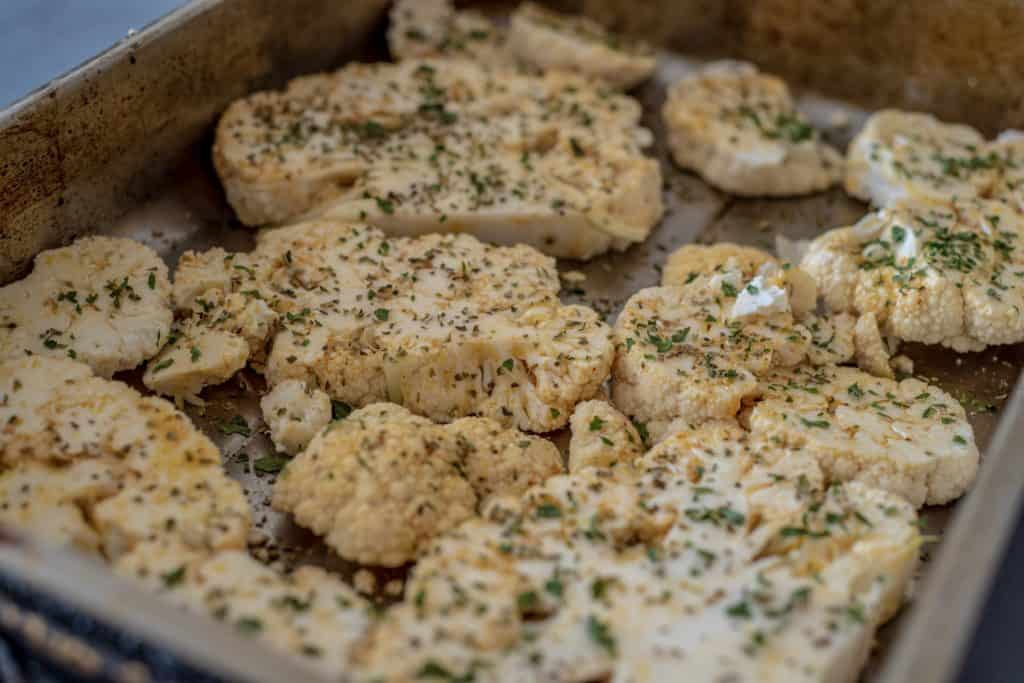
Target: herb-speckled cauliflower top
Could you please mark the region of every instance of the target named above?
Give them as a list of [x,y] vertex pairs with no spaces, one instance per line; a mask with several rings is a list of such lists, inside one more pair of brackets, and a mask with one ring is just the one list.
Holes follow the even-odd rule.
[[898,339],[946,346],[960,352],[981,350],[990,345],[1013,343],[1024,339],[1024,289],[1024,257],[1020,249],[1024,220],[1005,203],[991,200],[965,199],[953,201],[903,201],[865,216],[857,225],[827,232],[812,242],[800,266],[815,278],[826,305],[833,312],[874,313],[883,332]]

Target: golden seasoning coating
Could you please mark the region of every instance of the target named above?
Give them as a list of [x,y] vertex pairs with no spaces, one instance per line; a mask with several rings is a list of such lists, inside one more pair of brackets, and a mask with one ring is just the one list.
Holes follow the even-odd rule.
[[84,237],[66,247],[44,251],[37,255],[33,271],[25,278],[0,289],[0,360],[20,358],[30,355],[75,359],[90,366],[99,376],[110,377],[117,371],[131,369],[155,355],[167,340],[172,321],[167,268],[152,249],[129,239],[105,237]]
[[782,681],[853,680],[866,657],[874,630],[898,608],[916,563],[920,536],[912,507],[895,496],[859,484],[831,485],[811,457],[767,443],[751,442],[737,427],[710,425],[697,431],[677,434],[637,462],[610,470],[591,466],[573,474],[554,477],[517,500],[494,500],[483,518],[469,519],[437,542],[412,571],[403,601],[374,624],[355,650],[358,675],[363,679],[410,680],[429,675],[477,681],[685,680]]
[[643,454],[645,446],[642,436],[628,418],[605,401],[592,400],[578,404],[571,419],[572,434],[569,449],[568,467],[570,472],[577,472],[585,467],[614,467],[631,463]]
[[650,134],[639,126],[640,106],[636,101],[562,71],[536,76],[462,60],[412,60],[394,64],[353,64],[333,74],[303,77],[292,82],[284,92],[259,93],[234,103],[220,120],[214,152],[215,162],[229,200],[243,222],[254,226],[320,216],[369,223],[395,235],[422,235],[434,232],[468,232],[493,243],[526,243],[557,257],[586,258],[644,240],[662,214],[660,169],[640,151]]
[[0,520],[26,526],[57,542],[70,542],[83,549],[100,550],[112,560],[141,542],[159,536],[178,538],[185,545],[201,550],[244,547],[249,525],[249,509],[239,486],[222,471],[218,449],[166,400],[145,398],[126,385],[94,376],[87,366],[64,359],[33,357],[0,363],[0,467],[0,490],[6,493],[0,505]]
[[387,36],[390,53],[395,60],[431,58],[461,58],[498,65],[509,62],[511,57],[505,49],[505,32],[484,15],[473,10],[456,10],[451,0],[398,0],[392,5]]
[[668,142],[676,163],[685,169],[696,171],[710,184],[729,193],[747,196],[778,196],[807,194],[827,189],[842,178],[843,162],[841,155],[821,140],[818,132],[810,126],[796,108],[786,84],[776,77],[760,73],[752,64],[729,61],[711,63],[671,85],[662,113],[668,133]]
[[943,345],[960,352],[981,350],[991,345],[1014,343],[1024,339],[1024,300],[1021,289],[1024,261],[1019,245],[1024,229],[1024,219],[1003,202],[971,198],[952,201],[902,201],[867,215],[854,226],[832,230],[817,238],[808,249],[801,267],[813,276],[829,310],[857,314],[873,313],[883,333],[901,340]]
[[165,542],[141,544],[134,552],[121,558],[116,566],[118,573],[136,578],[163,597],[191,611],[211,616],[246,637],[258,638],[321,674],[336,678],[346,673],[353,643],[358,640],[371,621],[371,606],[339,578],[320,568],[304,567],[286,575],[265,566],[240,551],[224,551],[208,555],[199,555],[182,546]]
[[562,470],[561,457],[551,442],[526,435],[483,418],[466,418],[447,425],[437,425],[394,404],[374,404],[356,411],[317,435],[306,449],[290,462],[275,484],[273,504],[279,510],[291,512],[298,523],[321,535],[342,557],[367,564],[397,566],[416,559],[435,537],[475,514],[480,502],[493,494],[516,495]]
[[[150,389],[175,394],[180,384],[161,380],[195,371],[199,385],[222,381],[221,367],[240,364],[232,356],[223,364],[204,350],[205,334],[225,335],[250,349],[249,361],[265,372],[271,388],[291,379],[304,383],[303,392],[324,391],[331,398],[357,407],[380,401],[393,401],[439,422],[477,414],[531,431],[544,432],[565,426],[575,405],[594,396],[608,375],[614,352],[608,328],[590,308],[560,305],[557,297],[560,285],[553,260],[526,246],[492,247],[466,235],[430,235],[418,238],[389,238],[374,228],[323,221],[267,231],[259,235],[256,250],[249,254],[185,254],[175,282],[199,283],[181,287],[192,299],[188,316],[179,321],[180,339],[151,364],[146,379]],[[223,326],[234,320],[214,306],[204,310],[202,282],[221,288],[227,281],[229,299],[243,298],[272,310],[276,325],[258,328],[267,335],[247,337]],[[273,339],[269,355],[251,354]],[[160,367],[173,352],[181,355],[170,367]],[[204,373],[206,363],[218,372]]]

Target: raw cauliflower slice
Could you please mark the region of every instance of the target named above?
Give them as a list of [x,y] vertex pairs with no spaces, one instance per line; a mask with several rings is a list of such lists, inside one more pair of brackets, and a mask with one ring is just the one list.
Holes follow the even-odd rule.
[[758,393],[758,378],[774,368],[791,367],[805,361],[846,362],[853,354],[852,327],[837,321],[829,327],[842,333],[823,338],[823,325],[805,307],[814,302],[813,283],[796,268],[780,269],[772,259],[761,266],[751,278],[742,261],[731,257],[713,268],[683,267],[689,274],[682,285],[642,289],[627,302],[615,325],[616,358],[613,368],[612,399],[617,408],[645,426],[656,443],[676,421],[695,422],[710,418],[735,417],[743,401]]
[[866,659],[875,629],[898,609],[915,566],[921,540],[912,506],[893,495],[855,482],[832,487],[812,457],[771,443],[752,443],[739,427],[719,424],[676,435],[633,464],[611,469],[592,467],[547,480],[518,499],[493,500],[482,518],[469,519],[438,540],[411,572],[404,601],[386,612],[355,649],[355,670],[363,679],[407,680],[431,671],[450,679],[577,681],[723,680],[735,674],[738,680],[790,681],[853,680]]
[[343,581],[323,569],[303,566],[290,574],[284,574],[261,564],[241,551],[232,550],[206,555],[197,554],[180,545],[158,541],[139,545],[136,550],[120,559],[115,568],[120,574],[137,579],[160,596],[196,613],[207,615],[231,627],[240,635],[257,638],[320,674],[334,678],[344,675],[353,645],[371,623],[372,607]]
[[[147,373],[148,386],[175,395],[221,381],[246,360],[265,373],[271,389],[290,379],[305,382],[304,391],[322,390],[331,398],[357,407],[380,401],[392,401],[440,422],[476,414],[530,431],[545,432],[565,426],[576,404],[595,396],[608,376],[614,353],[609,329],[591,308],[561,305],[558,300],[559,282],[554,261],[529,247],[490,247],[469,236],[436,234],[417,238],[387,238],[381,231],[361,225],[322,221],[261,232],[254,252],[236,256],[231,279],[216,273],[227,256],[215,250],[210,256],[190,255],[176,275],[190,301],[187,316],[177,322],[183,336],[165,354],[175,362],[166,368],[162,357],[153,360]],[[266,306],[276,324],[257,327],[251,338],[239,333],[233,317],[208,301],[244,301]],[[226,354],[207,353],[201,340],[233,342]],[[208,297],[200,283],[216,287]],[[232,289],[227,295],[220,288],[227,282]],[[185,377],[189,383],[162,380]],[[275,416],[264,413],[269,425]]]
[[970,424],[960,403],[940,389],[913,378],[899,382],[872,376],[849,367],[800,367],[764,377],[763,395],[745,418],[752,434],[813,455],[831,479],[839,481],[858,481],[899,494],[916,506],[944,504],[961,496],[973,480],[978,468],[979,454]]
[[662,111],[668,135],[668,145],[678,166],[697,172],[710,184],[732,194],[747,196],[782,196],[807,194],[824,190],[838,182],[842,178],[843,160],[840,154],[821,140],[819,134],[797,110],[786,84],[776,77],[761,73],[751,63],[724,61],[710,64],[672,84]]
[[249,524],[249,509],[240,486],[222,471],[218,449],[167,401],[143,396],[127,385],[95,376],[86,365],[65,359],[36,356],[0,363],[0,420],[4,426],[0,431],[0,490],[8,491],[0,507],[0,517],[15,524],[22,524],[52,540],[101,551],[112,560],[143,541],[162,536],[177,538],[184,544],[204,551],[244,547]]
[[261,398],[260,404],[262,412],[269,428],[273,442],[278,451],[294,454],[303,450],[317,433],[332,420],[332,406],[329,396],[320,389],[307,387],[301,380],[285,380]]
[[640,126],[640,103],[578,76],[561,72],[533,75],[464,60],[409,60],[396,64],[353,64],[335,73],[295,79],[283,92],[257,93],[231,105],[219,123],[214,151],[215,163],[230,202],[243,222],[255,226],[321,217],[369,223],[395,235],[422,235],[435,232],[466,232],[499,244],[525,243],[558,257],[586,258],[644,240],[662,215],[661,178],[658,163],[642,154],[650,134]]
[[615,35],[589,17],[569,15],[552,11],[531,2],[524,2],[511,14],[507,39],[507,50],[521,62],[543,70],[560,69],[574,72],[603,81],[613,87],[622,90],[633,88],[649,78],[655,70],[656,58],[653,50],[645,44]]
[[505,49],[505,33],[484,15],[472,10],[456,10],[451,0],[397,0],[391,8],[387,39],[391,56],[396,60],[429,58],[434,57],[461,58],[489,63],[498,64],[509,61],[509,56]]
[[629,464],[644,453],[644,442],[636,428],[627,417],[605,401],[592,400],[578,404],[571,419],[571,438],[569,448],[568,468],[570,472],[576,472],[586,467],[612,467]]
[[561,457],[552,443],[502,427],[489,419],[467,418],[448,425],[437,425],[394,404],[374,404],[358,410],[317,435],[305,450],[289,463],[276,482],[272,504],[277,509],[292,513],[298,523],[320,535],[341,557],[367,564],[397,566],[416,559],[436,536],[474,515],[481,501],[492,494],[516,495],[562,470]]
[[987,193],[996,182],[1000,165],[998,155],[988,149],[984,137],[976,130],[966,125],[943,123],[930,114],[884,110],[872,115],[850,144],[847,156],[845,187],[850,194],[882,207],[888,207],[901,200],[947,200],[954,197],[969,198]]
[[1024,275],[1024,259],[1018,246],[1024,227],[1024,219],[1002,202],[979,199],[959,199],[955,201],[903,201],[869,214],[854,226],[830,230],[812,242],[801,267],[813,276],[828,308],[834,312],[873,313],[885,337],[928,344],[940,344],[960,352],[981,350],[991,345],[1014,343],[1024,339],[1024,296],[1019,282]]
[[0,360],[19,358],[29,355],[76,359],[88,365],[100,376],[109,377],[118,371],[131,369],[155,355],[168,339],[172,321],[171,292],[166,266],[152,249],[133,240],[107,237],[84,237],[65,247],[41,252],[36,258],[33,271],[25,278],[0,289]]

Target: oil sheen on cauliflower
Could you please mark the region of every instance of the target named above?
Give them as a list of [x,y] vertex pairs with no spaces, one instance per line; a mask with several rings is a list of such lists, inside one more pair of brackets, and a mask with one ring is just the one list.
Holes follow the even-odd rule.
[[298,523],[325,537],[325,541],[342,557],[367,564],[397,566],[416,559],[436,536],[474,515],[482,501],[494,495],[515,495],[563,470],[561,457],[554,445],[541,438],[526,435],[483,418],[464,418],[447,425],[437,425],[394,404],[374,404],[356,411],[317,435],[306,449],[289,463],[275,485],[273,507],[293,514]]
[[244,548],[249,525],[249,510],[240,486],[224,473],[217,448],[165,400],[143,396],[125,384],[96,377],[88,366],[65,359],[34,356],[0,363],[0,421],[4,426],[0,433],[0,492],[4,495],[0,521],[41,534],[44,538],[102,554],[112,561],[152,537],[171,537],[198,551]]
[[131,369],[155,355],[167,340],[172,323],[171,292],[166,266],[151,248],[129,239],[105,237],[84,237],[66,247],[41,252],[36,258],[33,271],[25,278],[0,289],[0,360],[19,358],[30,355],[75,359],[90,366],[98,375],[109,377],[118,371]]
[[[189,397],[197,386],[219,382],[247,361],[265,374],[271,388],[291,379],[304,383],[303,392],[313,395],[318,388],[331,398],[357,407],[380,401],[392,401],[440,422],[477,414],[531,431],[544,432],[565,426],[576,404],[595,395],[608,375],[614,353],[609,329],[592,309],[558,303],[559,283],[554,261],[527,246],[493,247],[466,235],[430,235],[417,238],[387,238],[381,231],[365,226],[324,221],[265,231],[258,236],[256,250],[248,254],[186,253],[175,275],[176,302],[189,305],[178,323],[179,341],[150,364],[145,382],[156,391]],[[208,350],[208,339],[231,341],[223,358]],[[216,301],[238,301],[237,311],[256,310],[261,314],[234,316]],[[277,416],[266,413],[267,424],[273,424]],[[170,381],[179,376],[190,378],[187,382]]]
[[587,467],[573,474],[554,477],[519,498],[494,500],[483,517],[467,520],[437,542],[412,571],[404,600],[373,624],[355,651],[356,670],[368,679],[409,680],[429,670],[452,680],[639,681],[853,681],[867,656],[875,629],[897,610],[917,561],[920,536],[912,507],[896,496],[856,483],[833,486],[812,457],[765,442],[753,442],[736,426],[712,424],[692,432],[678,433],[631,466]]
[[841,155],[821,140],[819,134],[797,110],[786,84],[776,77],[761,73],[750,63],[723,61],[713,63],[677,81],[671,86],[662,112],[673,157],[678,165],[701,175],[709,184],[732,194],[747,196],[779,196],[808,194],[826,189],[841,180],[843,164]]
[[978,199],[959,199],[955,201],[903,201],[869,214],[854,226],[831,230],[814,240],[800,266],[813,276],[829,310],[874,315],[883,333],[901,340],[946,346],[960,352],[980,350],[992,345],[1015,343],[1024,339],[1024,299],[1021,288],[1024,264],[1020,249],[1024,220],[1004,202]]
[[528,244],[556,257],[585,258],[645,240],[662,213],[660,167],[641,151],[651,135],[639,125],[641,109],[637,101],[580,76],[557,71],[537,76],[464,59],[350,65],[333,74],[309,76],[292,81],[284,91],[256,93],[232,104],[219,121],[213,158],[231,204],[243,222],[253,226],[320,218],[367,222],[393,235],[421,235],[438,232],[468,233],[495,244]]

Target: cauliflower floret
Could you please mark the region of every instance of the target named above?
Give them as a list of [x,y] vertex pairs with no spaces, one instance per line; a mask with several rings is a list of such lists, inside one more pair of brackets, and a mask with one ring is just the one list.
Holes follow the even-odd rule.
[[537,75],[510,68],[493,68],[473,60],[442,60],[350,65],[335,73],[297,78],[282,92],[257,93],[232,104],[219,122],[213,157],[229,201],[243,222],[253,226],[320,218],[368,222],[394,235],[414,236],[440,232],[470,233],[495,244],[527,244],[558,257],[585,258],[645,240],[663,212],[659,164],[642,153],[650,133],[640,126],[641,105],[629,97],[609,92],[598,83],[561,71]]
[[890,364],[890,355],[887,347],[880,333],[874,313],[868,312],[858,318],[854,331],[854,336],[856,352],[855,357],[859,368],[875,376],[893,379],[895,375]]
[[852,315],[841,313],[827,316],[807,315],[799,321],[810,331],[812,338],[807,358],[812,365],[842,364],[854,358],[856,350],[855,338],[856,320]]
[[329,395],[315,387],[310,387],[300,380],[285,380],[261,398],[260,404],[264,420],[270,429],[271,437],[277,450],[292,455],[303,450],[317,433],[332,420],[332,407]]
[[[482,518],[469,519],[441,538],[411,572],[404,601],[373,624],[356,652],[357,673],[368,679],[406,680],[428,670],[474,680],[718,680],[737,671],[746,680],[790,680],[800,675],[819,680],[852,680],[866,656],[876,627],[896,611],[916,565],[920,538],[913,508],[896,496],[855,483],[831,487],[813,458],[769,442],[753,442],[738,426],[719,423],[675,435],[636,462],[611,469],[592,467],[549,479],[520,498],[492,501]],[[854,614],[837,627],[837,615]]]
[[240,486],[222,471],[218,449],[183,416],[164,400],[142,396],[126,385],[94,376],[87,366],[68,360],[36,356],[0,363],[0,394],[6,398],[0,407],[0,464],[3,468],[0,486],[12,493],[0,518],[23,525],[57,542],[71,542],[80,547],[101,551],[111,560],[130,550],[136,543],[158,536],[172,537],[202,551],[244,547],[249,524],[249,509]]
[[[357,407],[381,401],[392,401],[440,422],[476,414],[530,431],[545,432],[564,427],[577,403],[595,396],[609,373],[614,352],[609,328],[591,308],[562,305],[558,300],[560,285],[554,260],[526,246],[492,247],[463,234],[390,239],[371,227],[323,221],[265,231],[258,237],[256,250],[235,263],[230,292],[187,285],[191,305],[178,324],[182,337],[149,367],[148,386],[191,400],[202,386],[226,378],[247,361],[265,374],[271,388],[291,379],[318,387],[331,398]],[[223,278],[209,275],[208,263],[219,264],[229,258],[215,252],[209,259],[191,254],[177,280],[223,285]],[[234,311],[257,307],[268,312],[260,325],[246,326]],[[208,352],[203,342],[223,345],[225,353]]]
[[[627,302],[615,325],[616,357],[613,371],[612,398],[616,406],[645,426],[656,443],[677,420],[683,423],[736,416],[742,401],[757,394],[759,377],[773,368],[790,367],[809,359],[813,362],[845,362],[853,355],[852,327],[843,320],[823,321],[805,311],[795,318],[795,302],[806,308],[815,288],[797,268],[781,269],[771,259],[761,265],[751,280],[742,269],[743,261],[720,249],[727,262],[710,270],[693,259],[697,271],[686,265],[685,285],[643,289]],[[795,291],[805,292],[798,297],[790,294]]]
[[568,464],[569,472],[576,472],[585,467],[612,467],[629,464],[644,453],[644,444],[641,436],[628,418],[605,401],[591,400],[578,405],[571,419],[571,435]]
[[485,16],[473,10],[456,10],[451,0],[397,0],[391,8],[387,40],[392,57],[397,60],[436,57],[463,58],[497,65],[510,60],[505,48],[505,37],[503,31]]
[[971,427],[959,402],[941,390],[916,379],[907,379],[900,382],[872,376],[852,368],[834,367],[800,367],[764,377],[762,397],[745,416],[752,434],[813,455],[831,479],[841,481],[855,480],[897,493],[916,506],[944,504],[962,495],[977,473],[979,455]]
[[601,80],[614,88],[627,90],[648,79],[656,68],[656,58],[652,49],[645,44],[612,34],[601,25],[587,17],[567,15],[551,11],[531,2],[523,2],[511,15],[506,49],[521,62],[544,70],[563,69]]
[[744,280],[748,280],[754,277],[763,265],[778,263],[771,255],[760,249],[724,242],[711,245],[689,244],[681,247],[670,254],[663,268],[661,282],[662,286],[671,286],[684,285],[699,275],[711,275],[726,270],[739,270]]
[[903,202],[867,215],[856,226],[832,230],[814,240],[801,265],[816,281],[829,310],[875,315],[883,335],[897,339],[946,346],[960,352],[980,350],[990,345],[1013,343],[1024,339],[1024,294],[1019,283],[1024,273],[1024,257],[1017,246],[1024,228],[1024,220],[1005,204],[989,200],[967,199],[950,202]]
[[288,464],[275,484],[273,507],[293,514],[297,522],[321,535],[342,557],[367,564],[398,566],[419,556],[435,537],[475,514],[481,499],[494,493],[515,495],[561,470],[561,457],[551,443],[504,428],[487,419],[466,419],[439,426],[394,404],[374,404],[358,410],[315,437],[308,447]]
[[884,110],[872,115],[849,146],[845,182],[847,192],[881,207],[888,207],[903,199],[946,200],[952,197],[969,198],[988,192],[997,180],[999,163],[998,156],[987,151],[984,136],[969,126],[944,123],[929,114]]
[[141,580],[147,587],[188,610],[211,616],[230,625],[242,636],[257,637],[316,672],[335,679],[346,672],[354,644],[370,624],[372,609],[354,590],[329,572],[315,567],[301,567],[288,576],[264,566],[240,551],[225,551],[208,555],[199,555],[182,546],[165,542],[140,544],[134,552],[121,558],[115,567],[119,573]]
[[1024,215],[1024,132],[1016,130],[1008,130],[999,135],[990,148],[1001,160],[1001,167],[1002,173],[992,192],[992,197],[1006,203],[1019,213]]
[[129,239],[105,237],[84,237],[66,247],[41,252],[36,258],[33,271],[25,278],[0,289],[0,360],[19,358],[29,355],[76,359],[88,365],[100,376],[109,377],[118,371],[131,369],[155,355],[167,340],[172,324],[171,291],[166,266],[151,248]]
[[776,77],[761,73],[749,63],[726,61],[713,63],[675,82],[670,88],[662,113],[668,133],[668,143],[677,165],[698,173],[711,185],[733,194],[749,196],[766,195],[776,196],[808,194],[826,189],[840,180],[843,166],[842,156],[825,143],[797,110],[785,83]]

